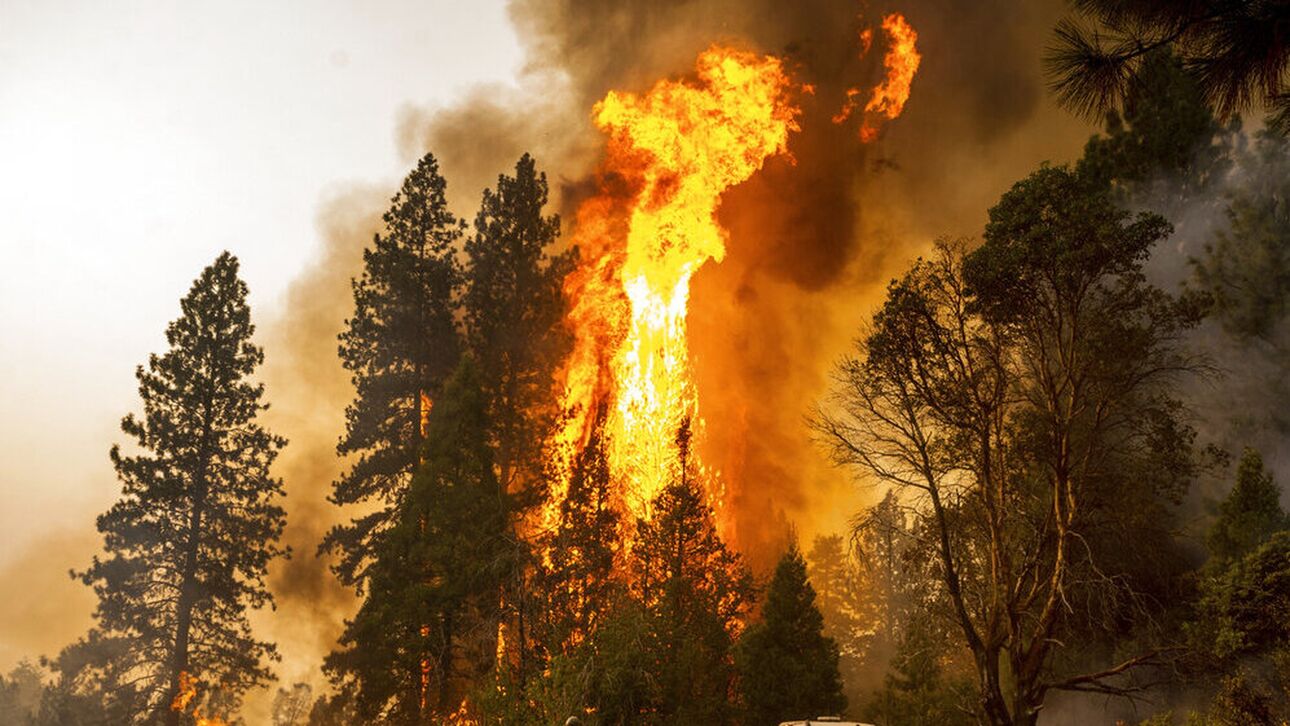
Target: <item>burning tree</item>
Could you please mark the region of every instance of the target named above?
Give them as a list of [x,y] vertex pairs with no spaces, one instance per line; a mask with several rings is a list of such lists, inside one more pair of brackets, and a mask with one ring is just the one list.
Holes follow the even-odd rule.
[[96,627],[82,640],[66,649],[55,661],[65,692],[98,694],[107,719],[117,723],[152,721],[180,724],[181,715],[171,708],[183,685],[200,678],[217,685],[221,703],[231,711],[244,692],[270,678],[265,662],[278,657],[274,645],[253,638],[246,610],[273,604],[264,580],[270,560],[286,553],[277,544],[286,516],[275,502],[283,493],[280,481],[269,476],[269,468],[285,440],[264,430],[255,420],[262,409],[263,386],[247,380],[264,358],[261,349],[250,342],[253,327],[236,258],[225,252],[203,271],[181,303],[182,315],[166,328],[169,350],[136,371],[145,414],[125,416],[121,429],[137,443],[137,453],[114,446],[110,455],[123,489],[121,499],[96,520],[108,554],[77,575],[97,592]]
[[942,242],[933,260],[921,262],[890,287],[886,302],[859,343],[857,354],[840,364],[832,406],[821,411],[815,425],[839,462],[854,465],[901,491],[915,507],[940,584],[938,597],[971,652],[977,672],[981,715],[992,724],[1034,724],[1049,690],[1064,689],[1124,695],[1135,686],[1116,677],[1156,658],[1151,650],[1094,673],[1072,675],[1054,666],[1062,633],[1074,623],[1116,629],[1130,610],[1149,620],[1150,599],[1139,597],[1149,565],[1133,560],[1161,550],[1141,545],[1168,530],[1170,501],[1193,476],[1192,437],[1170,388],[1177,376],[1197,368],[1177,347],[1180,334],[1199,320],[1201,307],[1191,298],[1173,298],[1146,283],[1141,269],[1147,251],[1170,230],[1164,219],[1145,213],[1134,219],[1113,204],[1107,190],[1064,168],[1044,167],[1016,185],[991,211],[984,244],[969,254],[965,242]]

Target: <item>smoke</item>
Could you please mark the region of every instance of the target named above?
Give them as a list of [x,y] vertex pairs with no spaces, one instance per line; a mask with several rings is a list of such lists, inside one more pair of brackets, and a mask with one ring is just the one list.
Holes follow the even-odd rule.
[[0,591],[5,595],[0,600],[0,662],[7,667],[35,654],[56,655],[59,649],[85,634],[90,627],[95,598],[91,590],[68,576],[71,569],[83,569],[88,563],[87,552],[94,552],[101,542],[97,531],[69,530],[48,532],[20,551],[7,554],[6,561],[0,569]]
[[[945,0],[912,0],[880,9],[849,0],[784,3],[771,0],[632,0],[625,2],[514,0],[510,12],[529,59],[516,85],[478,87],[449,108],[408,108],[399,123],[399,146],[409,161],[430,150],[440,159],[457,213],[469,214],[479,192],[529,150],[553,178],[553,197],[568,225],[596,164],[602,139],[590,123],[590,108],[610,90],[644,91],[659,79],[690,73],[697,53],[718,42],[780,55],[799,82],[812,84],[815,93],[803,96],[802,130],[790,141],[791,158],[774,159],[753,179],[726,195],[719,217],[730,234],[727,260],[702,268],[693,281],[690,328],[701,413],[708,423],[700,454],[724,477],[738,545],[760,565],[778,553],[790,520],[804,536],[839,528],[863,501],[846,473],[828,467],[813,446],[803,417],[828,386],[828,372],[881,295],[885,282],[941,234],[974,233],[987,208],[1007,186],[1045,159],[1069,157],[1089,131],[1046,101],[1040,69],[1041,47],[1062,10],[1060,1],[1018,5],[997,0],[966,5]],[[923,62],[904,113],[874,144],[861,144],[856,123],[831,123],[851,87],[871,88],[881,76],[881,41],[862,57],[858,35],[893,10],[903,13],[917,30]]]
[[[1263,335],[1240,335],[1226,329],[1213,315],[1189,336],[1185,344],[1214,368],[1212,376],[1185,382],[1183,396],[1193,413],[1201,444],[1218,446],[1236,461],[1245,447],[1257,449],[1283,489],[1283,501],[1290,501],[1290,316],[1276,309],[1266,309],[1259,322],[1267,329]],[[1206,246],[1231,229],[1226,212],[1234,194],[1253,193],[1266,195],[1284,187],[1286,145],[1279,146],[1268,156],[1249,150],[1249,140],[1243,137],[1237,143],[1230,170],[1201,193],[1189,195],[1183,181],[1167,177],[1155,179],[1132,202],[1133,208],[1160,212],[1175,226],[1174,234],[1154,250],[1146,269],[1152,282],[1169,291],[1194,283],[1193,261],[1204,256]],[[1216,480],[1203,480],[1190,507],[1199,517],[1206,505],[1225,496],[1231,487],[1233,471],[1226,471]],[[1234,265],[1283,265],[1275,259],[1235,259]],[[1240,250],[1227,250],[1225,254],[1239,257]],[[1264,291],[1246,290],[1252,296]]]
[[[727,484],[737,543],[761,566],[771,561],[792,523],[803,537],[839,529],[871,495],[855,488],[849,473],[830,468],[811,442],[804,416],[827,389],[829,370],[883,294],[885,283],[940,234],[974,234],[999,194],[1043,160],[1070,158],[1090,131],[1055,108],[1044,96],[1040,67],[1042,45],[1063,8],[1058,0],[1027,4],[915,0],[880,8],[846,0],[629,0],[625,2],[514,0],[510,12],[528,57],[516,84],[480,86],[445,107],[408,106],[395,127],[397,145],[408,164],[429,150],[440,160],[453,210],[469,219],[482,191],[530,151],[552,180],[553,202],[568,226],[599,158],[602,138],[590,123],[590,109],[609,89],[644,91],[660,78],[688,74],[699,52],[717,42],[783,56],[797,81],[816,86],[803,100],[802,131],[789,142],[793,160],[778,159],[725,198],[719,217],[730,233],[726,260],[703,268],[694,278],[690,325],[696,381],[707,432],[701,453]],[[319,217],[325,243],[316,264],[293,285],[277,318],[264,332],[273,429],[292,439],[279,464],[290,494],[287,536],[296,558],[273,571],[280,609],[264,626],[286,655],[281,674],[289,680],[314,680],[319,656],[331,649],[354,600],[313,557],[319,537],[342,516],[324,499],[341,467],[334,449],[352,391],[336,357],[336,337],[353,302],[349,286],[393,189],[356,189],[329,202]],[[881,42],[862,58],[857,34],[890,11],[903,12],[918,33],[923,62],[904,113],[871,145],[861,145],[855,123],[831,123],[849,87],[871,88],[881,75]]]
[[[362,253],[381,226],[381,217],[394,190],[367,186],[335,191],[322,205],[316,222],[322,244],[316,260],[287,290],[276,313],[262,329],[266,361],[261,373],[272,406],[263,417],[266,427],[290,440],[275,465],[276,474],[284,478],[288,519],[283,542],[292,548],[292,558],[272,564],[269,585],[276,598],[277,611],[256,613],[254,623],[257,633],[278,645],[284,661],[275,668],[280,682],[321,685],[321,658],[335,647],[345,620],[357,609],[355,594],[341,586],[328,569],[328,562],[316,554],[319,542],[331,526],[354,513],[340,511],[326,500],[345,463],[336,455],[336,444],[344,430],[345,410],[353,397],[353,388],[337,354],[337,337],[353,307],[348,281],[361,271]],[[244,714],[252,723],[269,722],[270,690],[251,693]]]

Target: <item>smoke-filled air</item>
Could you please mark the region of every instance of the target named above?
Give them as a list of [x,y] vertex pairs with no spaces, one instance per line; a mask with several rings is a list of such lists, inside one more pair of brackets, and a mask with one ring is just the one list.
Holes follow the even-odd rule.
[[1290,716],[1290,230],[1290,7],[1283,2],[588,0],[351,3],[329,0],[309,8],[13,5],[0,13],[0,151],[8,159],[0,208],[3,440],[0,451],[0,725],[333,726],[402,725],[949,726],[1286,724]]

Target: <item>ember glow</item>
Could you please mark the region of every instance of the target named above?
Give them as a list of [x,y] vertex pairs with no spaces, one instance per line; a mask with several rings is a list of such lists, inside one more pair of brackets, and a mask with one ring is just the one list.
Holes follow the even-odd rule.
[[[861,140],[867,143],[876,139],[882,123],[896,118],[901,114],[910,94],[912,82],[921,62],[921,56],[917,49],[917,33],[902,14],[894,13],[884,17],[881,27],[887,39],[888,47],[883,59],[885,76],[883,81],[874,88],[863,110],[863,116],[859,133]],[[848,89],[846,104],[833,119],[835,123],[843,123],[855,112],[862,94],[859,88]],[[860,35],[863,56],[869,50],[872,40],[872,29],[864,29]]]
[[[601,193],[584,203],[578,213],[574,240],[582,252],[582,265],[566,279],[565,292],[572,305],[566,322],[577,338],[564,374],[564,404],[575,413],[559,441],[567,451],[584,443],[593,423],[589,413],[607,405],[605,428],[611,472],[624,485],[623,503],[633,516],[649,517],[648,503],[677,472],[680,462],[674,439],[683,420],[695,417],[697,400],[690,369],[686,324],[691,276],[706,262],[724,257],[726,234],[714,218],[722,193],[750,177],[770,156],[785,152],[789,133],[797,129],[797,109],[790,99],[791,83],[778,59],[715,46],[698,57],[696,82],[661,81],[644,95],[610,92],[594,109],[595,124],[609,136],[606,157],[600,169]],[[564,492],[556,492],[546,521],[553,522]]]

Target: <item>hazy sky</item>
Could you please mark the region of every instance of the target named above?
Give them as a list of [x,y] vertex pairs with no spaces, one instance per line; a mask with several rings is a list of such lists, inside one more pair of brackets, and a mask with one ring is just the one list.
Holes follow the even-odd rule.
[[[22,658],[54,654],[88,627],[94,594],[66,577],[101,545],[93,521],[120,493],[107,456],[123,414],[139,409],[134,368],[165,348],[164,329],[195,276],[224,248],[239,255],[260,329],[282,316],[287,285],[318,259],[323,240],[317,221],[325,202],[356,186],[393,189],[414,160],[400,157],[395,134],[401,110],[451,104],[473,84],[512,84],[522,55],[501,0],[402,0],[180,3],[157,0],[98,2],[0,0],[0,582],[0,673]],[[292,641],[292,655],[315,661],[319,654]]]
[[256,319],[266,321],[288,282],[309,262],[317,246],[316,210],[329,191],[351,182],[396,182],[407,166],[394,147],[395,120],[402,105],[448,103],[472,82],[510,80],[522,57],[500,1],[229,2],[187,3],[154,1],[88,2],[0,0],[0,402],[0,567],[43,534],[61,528],[85,529],[117,493],[107,454],[121,415],[137,407],[133,368],[164,347],[163,329],[194,276],[224,248],[241,257]]

